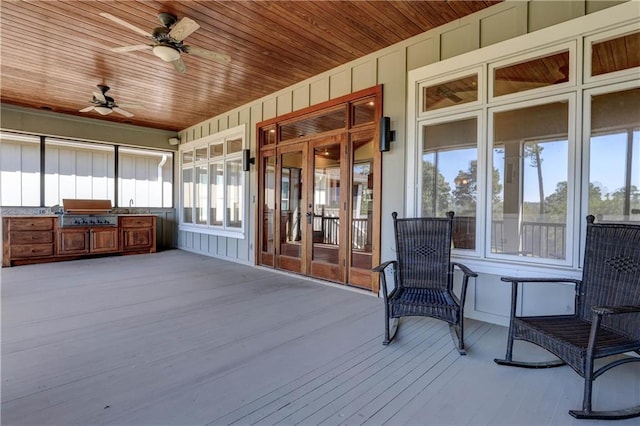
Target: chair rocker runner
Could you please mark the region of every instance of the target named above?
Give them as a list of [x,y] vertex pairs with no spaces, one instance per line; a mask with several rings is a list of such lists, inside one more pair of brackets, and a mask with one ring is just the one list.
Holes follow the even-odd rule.
[[[412,218],[398,219],[396,212],[392,213],[394,224],[397,260],[387,261],[372,270],[379,273],[385,308],[385,336],[384,345],[388,345],[395,337],[401,316],[427,316],[448,322],[456,348],[461,355],[465,355],[463,322],[464,318],[464,306],[469,278],[478,276],[464,265],[450,261],[452,238],[452,225],[454,213],[449,211],[446,218]],[[463,272],[462,287],[460,297],[456,296],[453,289],[454,266]],[[389,266],[393,272],[394,280],[394,287],[389,293],[385,273]]]
[[[587,232],[582,280],[537,278],[501,277],[502,281],[512,282],[511,314],[507,346],[505,359],[494,359],[497,364],[530,368],[549,368],[567,364],[584,379],[583,410],[569,410],[571,416],[582,419],[624,419],[640,416],[640,405],[631,408],[611,411],[592,411],[592,386],[595,379],[610,369],[623,364],[640,361],[640,357],[622,354],[634,352],[640,355],[640,225],[614,224],[594,224],[594,216],[587,216]],[[541,316],[518,316],[516,312],[519,283],[537,283],[541,282],[567,282],[575,284],[575,311],[574,315]],[[558,361],[534,363],[513,361],[513,340],[524,340],[535,344],[558,356]],[[600,368],[594,369],[595,360],[618,355]]]

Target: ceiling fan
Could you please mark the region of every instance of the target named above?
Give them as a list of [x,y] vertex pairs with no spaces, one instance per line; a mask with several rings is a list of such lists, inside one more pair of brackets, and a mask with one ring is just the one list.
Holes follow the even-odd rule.
[[109,86],[100,84],[96,86],[100,89],[100,92],[94,91],[91,103],[95,104],[78,111],[84,113],[94,110],[102,115],[107,115],[114,111],[126,117],[133,117],[134,114],[120,108],[112,97],[106,95],[106,92],[110,89]]
[[111,51],[116,52],[124,52],[151,49],[155,55],[167,62],[171,62],[175,70],[181,73],[186,72],[186,67],[181,57],[181,53],[185,53],[216,61],[225,64],[230,62],[231,58],[227,55],[211,51],[195,46],[184,45],[182,41],[200,27],[196,22],[186,16],[179,21],[174,15],[167,13],[159,13],[158,18],[163,26],[157,27],[150,33],[108,13],[100,13],[100,15],[117,23],[150,39],[153,44],[147,44],[127,46],[112,48]]

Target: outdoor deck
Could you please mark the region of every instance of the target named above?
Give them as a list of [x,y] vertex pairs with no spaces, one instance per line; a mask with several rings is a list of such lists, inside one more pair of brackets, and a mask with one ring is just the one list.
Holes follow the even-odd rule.
[[[2,425],[88,425],[97,424],[146,425],[300,424],[485,425],[603,425],[607,422],[574,420],[566,411],[581,405],[582,381],[569,367],[547,370],[527,370],[496,366],[492,358],[503,356],[507,331],[504,327],[468,320],[466,329],[468,356],[458,356],[445,323],[425,318],[407,318],[395,342],[383,347],[383,306],[380,299],[355,291],[350,291],[291,276],[180,251],[175,250],[146,255],[102,258],[2,269]],[[640,367],[627,363],[596,380],[594,401],[596,409],[614,409],[640,402]],[[531,345],[520,343],[515,348],[531,356],[543,353]],[[638,425],[638,419],[614,422],[618,425]]]

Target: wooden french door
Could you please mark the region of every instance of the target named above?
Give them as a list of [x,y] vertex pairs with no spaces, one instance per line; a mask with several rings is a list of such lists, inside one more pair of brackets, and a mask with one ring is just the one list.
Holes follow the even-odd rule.
[[[377,292],[378,288],[377,276],[370,269],[379,261],[381,169],[381,154],[378,148],[378,130],[379,108],[376,88],[360,98],[346,102],[343,110],[332,106],[327,113],[316,113],[282,122],[272,121],[259,126],[260,140],[258,198],[257,262],[262,265],[363,288]],[[307,131],[315,126],[324,130],[315,133]]]

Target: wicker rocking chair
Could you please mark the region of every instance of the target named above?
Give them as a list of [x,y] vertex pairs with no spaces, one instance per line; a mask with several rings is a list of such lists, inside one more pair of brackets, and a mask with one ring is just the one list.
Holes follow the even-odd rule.
[[[379,271],[385,307],[385,336],[384,345],[388,345],[395,336],[402,316],[425,316],[439,319],[448,322],[457,349],[461,355],[465,355],[463,322],[464,318],[464,305],[469,277],[477,277],[475,273],[462,264],[450,262],[453,212],[447,213],[448,218],[420,218],[398,219],[395,211],[393,215],[397,255],[397,260],[388,261],[373,269],[374,273]],[[460,298],[453,293],[453,267],[458,267],[463,273],[462,288]],[[385,268],[392,266],[395,286],[389,293],[385,275]]]
[[[497,364],[530,368],[548,368],[568,364],[584,379],[583,409],[568,411],[573,417],[591,419],[622,419],[640,416],[640,405],[632,408],[612,411],[592,411],[592,386],[595,379],[610,369],[625,363],[640,361],[640,357],[620,355],[632,352],[640,354],[640,225],[612,224],[594,224],[594,217],[590,215],[587,219],[587,236],[582,280],[503,277],[501,281],[512,282],[512,300],[510,325],[505,359],[494,359]],[[575,311],[574,315],[542,316],[518,316],[516,312],[518,283],[573,282],[576,288]],[[537,363],[513,361],[513,339],[532,342],[557,356],[559,360]],[[614,355],[618,356],[594,371],[594,360]]]

